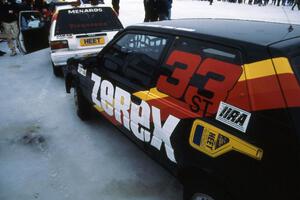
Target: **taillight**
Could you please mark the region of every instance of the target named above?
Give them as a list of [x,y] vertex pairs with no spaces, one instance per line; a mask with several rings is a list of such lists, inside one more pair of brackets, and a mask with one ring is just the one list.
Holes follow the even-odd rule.
[[60,49],[69,48],[68,43],[68,41],[66,40],[61,40],[57,41],[51,41],[50,44],[51,50],[55,50]]

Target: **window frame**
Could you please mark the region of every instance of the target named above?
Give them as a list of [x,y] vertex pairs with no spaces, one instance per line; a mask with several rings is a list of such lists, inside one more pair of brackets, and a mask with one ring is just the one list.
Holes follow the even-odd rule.
[[121,40],[125,35],[131,34],[135,34],[146,35],[164,38],[167,40],[165,45],[159,57],[156,61],[157,63],[152,76],[151,79],[150,83],[148,85],[138,84],[131,81],[126,77],[122,77],[122,75],[116,72],[113,72],[109,70],[104,67],[99,66],[101,70],[102,71],[107,74],[110,74],[109,76],[113,76],[111,74],[115,74],[115,76],[119,76],[123,78],[120,79],[125,79],[132,84],[138,85],[139,87],[144,88],[151,88],[155,87],[156,82],[158,78],[159,72],[161,70],[159,70],[171,45],[172,45],[175,37],[169,34],[163,34],[155,31],[135,30],[125,30],[116,35],[116,36],[98,55],[99,59],[103,60],[105,55],[113,46],[117,44],[117,42]]

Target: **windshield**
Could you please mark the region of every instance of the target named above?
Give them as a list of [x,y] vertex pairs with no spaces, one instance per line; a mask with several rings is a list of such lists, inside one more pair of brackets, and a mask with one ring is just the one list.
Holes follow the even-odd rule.
[[58,14],[56,26],[55,31],[55,35],[71,34],[92,33],[104,31],[109,31],[118,30],[123,28],[119,20],[111,8],[107,7],[94,7],[92,8],[77,8],[73,9],[61,10]]

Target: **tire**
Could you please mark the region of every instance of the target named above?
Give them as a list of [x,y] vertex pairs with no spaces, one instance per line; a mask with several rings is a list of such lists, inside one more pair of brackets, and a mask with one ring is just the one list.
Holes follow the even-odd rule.
[[206,186],[202,184],[200,184],[194,183],[196,184],[192,184],[184,185],[183,198],[183,200],[225,200],[225,198],[223,194],[219,188],[214,188],[214,186]]
[[212,178],[205,176],[197,178],[193,177],[185,179],[183,183],[183,200],[227,200],[225,190],[221,188],[219,184],[216,184],[216,182],[212,180],[209,180]]
[[84,97],[80,89],[76,87],[74,90],[74,98],[76,110],[77,116],[83,121],[89,120],[91,117],[91,106],[87,99]]
[[200,193],[195,193],[191,198],[191,200],[217,200],[212,197],[206,194]]
[[52,64],[53,74],[57,77],[63,76],[62,75],[62,71],[60,67],[54,65],[53,61]]

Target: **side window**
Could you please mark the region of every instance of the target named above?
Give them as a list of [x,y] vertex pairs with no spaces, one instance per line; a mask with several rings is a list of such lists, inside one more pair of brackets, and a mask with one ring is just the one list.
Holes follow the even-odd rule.
[[43,23],[41,19],[41,14],[38,12],[23,12],[21,16],[21,20],[20,27],[21,30],[25,30],[39,28],[43,26]]
[[134,83],[138,84],[142,86],[148,87],[152,84],[153,76],[155,72],[158,67],[158,63],[162,53],[167,43],[167,39],[151,35],[130,33],[125,35],[115,43],[107,51],[104,55],[104,62],[103,64],[104,68],[121,76],[129,80]]
[[196,113],[200,111],[205,114],[206,112],[211,113],[216,113],[220,101],[224,101],[239,79],[242,73],[241,58],[239,51],[219,45],[186,38],[180,38],[175,43],[168,55],[162,67],[160,76],[157,82],[157,86],[158,90],[169,95],[178,100],[189,105],[190,110]]

